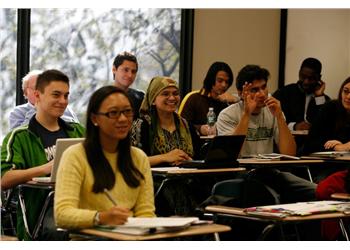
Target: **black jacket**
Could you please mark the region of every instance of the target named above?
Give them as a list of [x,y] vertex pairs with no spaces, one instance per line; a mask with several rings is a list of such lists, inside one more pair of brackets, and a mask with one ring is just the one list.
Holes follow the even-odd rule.
[[[285,114],[287,125],[291,122],[296,122],[296,123],[304,121],[304,113],[306,97],[304,90],[297,83],[293,83],[285,86],[277,90],[273,95],[276,98],[280,101],[283,113]],[[309,123],[313,124],[318,113],[320,108],[324,105],[316,105],[315,98],[312,98],[308,106],[306,118]],[[330,99],[329,96],[325,95],[326,101],[327,103]]]

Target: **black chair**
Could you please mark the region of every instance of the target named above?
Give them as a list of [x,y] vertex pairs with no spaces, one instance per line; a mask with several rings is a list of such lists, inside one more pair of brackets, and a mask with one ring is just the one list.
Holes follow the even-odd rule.
[[236,179],[225,180],[215,184],[212,190],[212,195],[217,195],[221,196],[234,198],[236,201],[236,206],[244,208],[245,207],[257,206],[278,204],[280,203],[279,199],[279,195],[271,188],[264,184],[258,181],[249,179],[243,179],[240,178]]
[[4,235],[12,236],[16,236],[16,231],[17,213],[16,211],[18,202],[16,192],[18,191],[15,189],[7,189],[9,190],[1,191],[1,202],[2,200],[1,207],[1,234]]
[[241,178],[237,179],[234,179],[226,180],[216,183],[213,187],[212,191],[212,195],[218,195],[230,197],[240,197],[242,192],[243,182],[244,184],[244,179],[239,179]]
[[[223,205],[242,208],[256,206],[279,204],[279,196],[273,189],[255,180],[238,178],[236,179],[225,180],[214,184],[212,191],[212,196],[206,201],[209,201],[207,205]],[[240,218],[216,214],[211,216],[216,223],[223,224],[227,224],[231,226],[232,230],[231,232],[220,235],[221,239],[225,240],[263,240],[270,236],[272,231],[276,227],[273,225],[267,225],[264,223],[257,221],[251,221]]]

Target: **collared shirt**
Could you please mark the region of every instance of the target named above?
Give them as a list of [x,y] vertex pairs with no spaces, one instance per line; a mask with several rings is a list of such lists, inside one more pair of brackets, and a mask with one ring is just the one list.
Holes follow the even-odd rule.
[[[9,127],[11,130],[22,125],[25,125],[29,123],[29,121],[36,112],[36,110],[35,106],[28,102],[27,103],[20,105],[16,106],[10,113],[9,118]],[[72,122],[79,123],[78,117],[76,115],[70,108],[68,105],[64,113],[61,117],[64,121],[68,122]]]

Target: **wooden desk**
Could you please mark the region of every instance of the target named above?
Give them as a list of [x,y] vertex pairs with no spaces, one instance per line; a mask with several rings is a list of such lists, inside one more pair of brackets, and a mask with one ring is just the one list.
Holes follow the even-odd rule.
[[350,200],[350,194],[348,193],[335,193],[331,195],[331,198],[335,199],[346,200]]
[[18,241],[18,238],[13,236],[1,235],[0,236],[0,241]]
[[309,130],[292,130],[291,133],[292,135],[297,136],[307,136],[309,132]]
[[[271,230],[276,226],[282,226],[283,223],[294,223],[307,221],[314,220],[335,219],[339,219],[339,223],[343,234],[345,238],[349,241],[348,233],[344,225],[343,218],[350,218],[350,214],[345,214],[341,212],[334,212],[301,216],[289,216],[281,218],[277,217],[273,217],[261,216],[254,214],[248,214],[243,211],[245,209],[241,208],[231,207],[217,205],[215,206],[208,206],[204,209],[207,211],[219,215],[237,218],[241,218],[251,220],[264,221],[270,223],[262,232],[260,238],[264,239]],[[284,235],[281,236],[284,238]]]
[[249,165],[300,165],[317,164],[324,163],[324,160],[322,159],[310,159],[290,160],[272,160],[266,159],[248,158],[244,158],[242,159],[238,159],[240,166],[244,166],[245,167]]
[[310,181],[313,182],[313,180],[309,167],[309,165],[315,164],[319,164],[324,163],[324,159],[309,159],[289,160],[279,160],[281,159],[273,160],[266,159],[248,158],[244,158],[242,159],[238,159],[240,166],[247,168],[252,167],[250,168],[263,167],[277,167],[296,166],[300,166],[305,167]]
[[234,173],[244,171],[247,169],[241,167],[233,168],[227,168],[205,169],[186,168],[172,167],[165,167],[163,168],[152,168],[152,174],[158,176],[160,176],[164,178],[155,193],[155,197],[157,197],[166,182],[173,178],[179,177],[181,178],[188,177],[192,175],[215,174]]
[[173,167],[166,167],[162,168],[152,168],[152,173],[157,174],[174,175],[201,174],[216,173],[235,172],[245,171],[246,169],[242,167],[232,168],[225,168],[205,169],[187,168]]
[[119,233],[103,231],[95,229],[84,229],[79,231],[80,233],[94,236],[98,236],[106,239],[115,240],[131,241],[150,240],[160,240],[169,238],[182,237],[198,235],[210,234],[214,234],[216,239],[218,240],[218,233],[230,231],[231,229],[229,226],[216,224],[209,224],[207,225],[198,225],[189,227],[189,228],[174,232],[158,233],[147,235],[142,236],[136,235],[130,235]]
[[301,156],[301,159],[304,160],[323,160],[325,162],[345,163],[348,165],[349,165],[350,157],[349,155],[345,155],[343,156],[334,157],[320,156]]
[[252,219],[257,218],[260,220],[271,221],[294,222],[298,222],[311,220],[334,219],[350,218],[350,214],[345,214],[341,212],[333,212],[327,213],[317,214],[302,216],[290,216],[279,218],[281,217],[273,217],[261,216],[254,214],[249,214],[245,213],[243,208],[230,207],[224,206],[217,205],[213,206],[207,206],[205,210],[209,212],[216,213],[231,215],[235,215],[234,216],[248,219]]

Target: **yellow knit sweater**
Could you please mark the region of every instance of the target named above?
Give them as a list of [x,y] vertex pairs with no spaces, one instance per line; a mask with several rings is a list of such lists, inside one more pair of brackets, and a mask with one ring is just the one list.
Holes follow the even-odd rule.
[[[93,173],[88,163],[84,148],[82,144],[78,144],[71,147],[65,151],[61,159],[56,181],[54,204],[54,211],[56,226],[63,228],[85,228],[92,227],[94,217],[97,211],[105,211],[110,209],[113,205],[104,193],[93,193],[92,188],[94,181]],[[117,169],[116,164],[117,153],[108,153],[104,151],[106,157],[111,165],[116,176],[116,184],[110,192],[118,205],[130,209],[132,214],[129,216],[142,217],[154,217],[155,213],[153,183],[149,161],[145,153],[136,147],[132,147],[131,152],[132,158],[136,166],[145,177],[141,182],[140,186],[136,188],[129,187],[125,182],[121,174]]]

